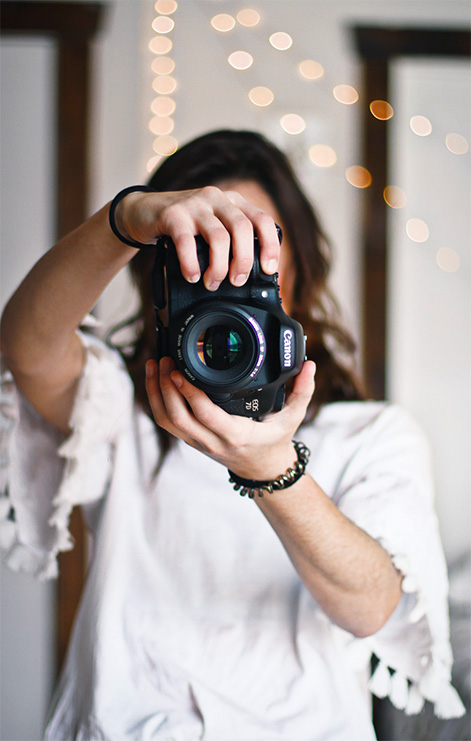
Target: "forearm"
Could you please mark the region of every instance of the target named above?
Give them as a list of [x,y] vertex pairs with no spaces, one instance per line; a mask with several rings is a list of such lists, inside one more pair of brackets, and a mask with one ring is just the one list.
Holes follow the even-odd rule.
[[119,270],[126,264],[136,251],[120,242],[112,233],[108,224],[108,207],[105,207],[77,229],[57,243],[32,269],[7,304],[2,319],[2,349],[12,370],[22,375],[47,374],[71,352],[73,334],[83,318],[95,304],[105,287]]
[[277,534],[306,586],[318,604],[336,624],[358,636],[365,636],[376,632],[386,621],[397,605],[401,594],[401,576],[395,569],[389,556],[377,542],[341,513],[310,476],[304,475],[292,488],[256,499],[257,504]]

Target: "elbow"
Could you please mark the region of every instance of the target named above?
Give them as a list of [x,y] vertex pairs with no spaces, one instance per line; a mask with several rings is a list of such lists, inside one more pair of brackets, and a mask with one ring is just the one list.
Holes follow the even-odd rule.
[[368,609],[360,616],[350,624],[349,630],[356,638],[366,638],[375,634],[385,626],[395,610],[401,598],[401,590],[396,594],[390,595],[388,599],[377,605],[373,608]]

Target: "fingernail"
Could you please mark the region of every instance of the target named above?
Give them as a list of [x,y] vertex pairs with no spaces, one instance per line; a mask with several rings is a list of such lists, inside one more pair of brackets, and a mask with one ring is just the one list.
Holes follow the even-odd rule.
[[183,381],[180,375],[178,374],[172,374],[171,377],[172,382],[179,388],[182,386]]
[[247,274],[239,274],[234,277],[232,281],[233,285],[238,286],[240,286],[246,283],[248,276]]
[[170,372],[169,371],[171,366],[171,362],[169,358],[165,357],[161,359],[160,364],[160,368],[161,372],[166,373]]
[[194,274],[188,277],[187,280],[188,282],[192,283],[196,283],[198,282],[200,278],[200,274],[198,273],[199,274]]
[[207,285],[206,286],[207,290],[214,291],[215,291],[219,288],[220,284],[221,283],[217,281],[213,281]]
[[147,378],[150,378],[154,376],[155,370],[154,365],[151,363],[147,363],[145,367],[146,375]]
[[274,273],[276,271],[277,267],[277,260],[273,258],[268,261],[265,266],[264,271],[266,274],[270,275]]

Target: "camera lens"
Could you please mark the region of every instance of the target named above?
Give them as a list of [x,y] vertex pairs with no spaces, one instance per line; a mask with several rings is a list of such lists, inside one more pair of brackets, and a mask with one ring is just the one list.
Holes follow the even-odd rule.
[[216,370],[226,370],[234,367],[240,360],[243,354],[243,342],[238,332],[224,325],[215,325],[208,328],[200,334],[197,344],[197,350],[200,361],[209,368]]
[[266,346],[264,333],[256,318],[249,313],[242,307],[234,306],[218,300],[198,306],[199,311],[179,319],[180,331],[176,338],[176,361],[181,363],[180,367],[197,386],[213,393],[230,393],[251,383],[260,370],[265,358]]

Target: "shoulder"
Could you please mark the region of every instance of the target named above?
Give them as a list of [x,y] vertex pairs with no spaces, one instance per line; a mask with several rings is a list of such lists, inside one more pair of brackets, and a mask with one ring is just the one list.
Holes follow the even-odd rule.
[[315,438],[332,439],[337,444],[344,444],[351,448],[365,448],[372,447],[376,449],[383,445],[389,448],[404,448],[411,444],[423,448],[427,448],[428,444],[423,430],[411,414],[401,406],[389,402],[369,401],[362,402],[336,402],[323,407],[316,418],[312,423],[301,428],[304,433]]
[[409,412],[398,405],[386,402],[367,401],[363,402],[337,402],[323,407],[314,422],[299,429],[299,436],[311,450],[311,471],[320,478],[332,495],[357,482],[367,479],[385,481],[388,476],[397,479],[420,480],[430,491],[431,483],[431,459],[428,441],[421,427]]

